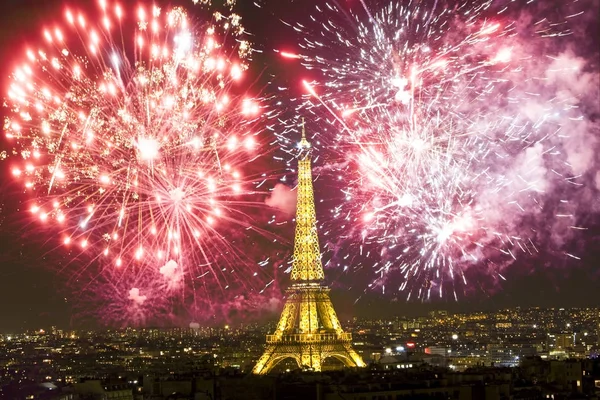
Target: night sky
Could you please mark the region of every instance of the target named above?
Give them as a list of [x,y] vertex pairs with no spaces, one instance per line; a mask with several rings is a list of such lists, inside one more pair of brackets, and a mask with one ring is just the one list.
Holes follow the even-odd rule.
[[[472,290],[458,300],[424,302],[417,300],[408,302],[402,297],[370,293],[364,294],[359,281],[365,277],[360,274],[342,274],[336,271],[327,271],[333,283],[332,298],[340,317],[386,315],[415,315],[431,309],[446,309],[452,311],[486,310],[510,306],[600,306],[600,222],[598,190],[591,187],[581,195],[591,197],[597,206],[579,215],[579,225],[589,228],[564,245],[583,259],[578,261],[544,248],[537,257],[518,259],[505,273],[507,281],[488,283],[485,277],[475,278]],[[5,331],[45,327],[52,325],[80,327],[82,323],[73,315],[72,304],[77,301],[60,271],[64,267],[65,257],[48,236],[38,234],[27,212],[22,210],[23,191],[15,185],[8,169],[9,161],[0,162],[0,332]],[[260,1],[262,8],[255,7],[250,0],[238,0],[240,13],[246,28],[252,35],[254,46],[264,52],[255,55],[250,71],[257,79],[265,94],[270,94],[274,86],[290,87],[290,95],[297,96],[302,92],[298,78],[319,78],[316,72],[308,73],[292,60],[283,60],[272,49],[298,51],[293,32],[280,21],[307,21],[310,7],[305,1],[276,0]],[[52,0],[3,0],[0,18],[0,87],[4,97],[16,54],[20,57],[24,44],[40,40],[42,21],[62,18],[64,1]],[[600,63],[598,52],[598,4],[594,3],[596,13],[586,20],[589,39],[579,47],[578,52],[586,56],[597,74]],[[316,196],[328,200],[317,205],[317,216],[327,214],[326,204],[340,200],[325,178],[315,184]],[[588,111],[589,117],[597,126],[600,116],[597,108]],[[340,7],[357,7],[358,0],[338,1]],[[193,13],[192,0],[173,2],[167,4],[183,4]],[[77,6],[84,9],[92,1],[77,1]],[[598,153],[595,154],[595,165],[600,165]],[[591,88],[598,100],[598,88]],[[5,149],[4,134],[0,144]],[[284,233],[291,235],[293,230],[287,229]],[[587,184],[593,186],[591,179]]]

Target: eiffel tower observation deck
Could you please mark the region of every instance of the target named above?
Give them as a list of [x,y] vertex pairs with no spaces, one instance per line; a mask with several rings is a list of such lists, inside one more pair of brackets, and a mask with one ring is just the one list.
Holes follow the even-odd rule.
[[311,147],[306,137],[303,121],[302,128],[302,138],[299,144],[297,202],[294,250],[291,274],[291,284],[286,292],[287,298],[280,319],[274,333],[266,337],[266,349],[253,370],[253,374],[266,374],[282,360],[292,358],[303,370],[321,371],[324,360],[333,357],[349,367],[361,367],[366,366],[360,356],[352,349],[352,335],[343,330],[333,307],[329,294],[329,289],[324,283],[324,272],[321,261],[317,230],[311,167]]

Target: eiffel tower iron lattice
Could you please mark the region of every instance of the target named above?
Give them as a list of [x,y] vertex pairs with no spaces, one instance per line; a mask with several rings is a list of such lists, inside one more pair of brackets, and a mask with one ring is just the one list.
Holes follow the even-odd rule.
[[352,334],[343,331],[329,296],[329,288],[323,283],[324,273],[321,261],[317,230],[310,157],[311,149],[310,144],[306,138],[303,120],[302,127],[302,138],[299,145],[300,151],[298,166],[297,204],[294,252],[291,275],[291,284],[287,291],[287,299],[275,332],[266,338],[266,348],[253,370],[253,374],[266,374],[279,362],[288,358],[294,359],[300,368],[321,371],[323,361],[332,356],[348,367],[365,367],[363,360],[352,347]]

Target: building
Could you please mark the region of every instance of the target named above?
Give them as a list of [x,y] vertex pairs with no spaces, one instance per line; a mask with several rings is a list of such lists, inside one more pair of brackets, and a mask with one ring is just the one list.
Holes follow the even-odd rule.
[[569,333],[561,333],[555,335],[555,346],[554,346],[556,350],[564,350],[572,348],[574,343],[573,338],[574,338],[573,334]]
[[134,400],[134,397],[132,389],[122,384],[113,384],[102,382],[99,380],[86,380],[74,385],[74,392],[84,397],[87,396],[93,396],[94,399],[101,400]]
[[310,145],[306,138],[303,122],[300,146],[298,175],[296,225],[293,261],[291,275],[292,283],[287,291],[287,299],[278,324],[273,334],[267,336],[267,345],[263,354],[253,369],[254,374],[266,374],[280,362],[286,359],[293,359],[299,367],[306,370],[321,371],[327,358],[333,358],[344,365],[352,367],[365,367],[363,360],[352,347],[352,336],[343,330],[330,299],[329,288],[323,284],[324,272],[322,265],[318,239],[311,168]]

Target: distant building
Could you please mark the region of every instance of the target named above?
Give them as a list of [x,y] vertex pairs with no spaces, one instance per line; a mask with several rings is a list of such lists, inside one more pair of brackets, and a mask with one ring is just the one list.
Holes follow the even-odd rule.
[[96,400],[134,400],[133,390],[125,385],[121,384],[110,384],[102,382],[99,380],[86,380],[74,385],[74,392],[78,394],[83,398],[90,397]]
[[514,350],[505,346],[504,344],[493,343],[487,345],[488,353],[488,357],[489,365],[496,366],[509,367],[513,367],[519,365],[519,357]]
[[446,346],[431,346],[424,349],[426,354],[436,355],[440,356],[445,357],[448,355],[449,348]]
[[454,356],[448,358],[448,367],[453,370],[458,372],[462,372],[466,370],[471,368],[480,367],[485,365],[485,358],[478,355],[470,355],[468,356]]
[[564,350],[572,348],[574,343],[573,338],[573,334],[571,333],[561,333],[555,335],[555,349],[560,350]]
[[404,369],[416,367],[419,363],[412,361],[408,361],[406,358],[398,356],[386,355],[380,358],[378,362],[384,369]]

